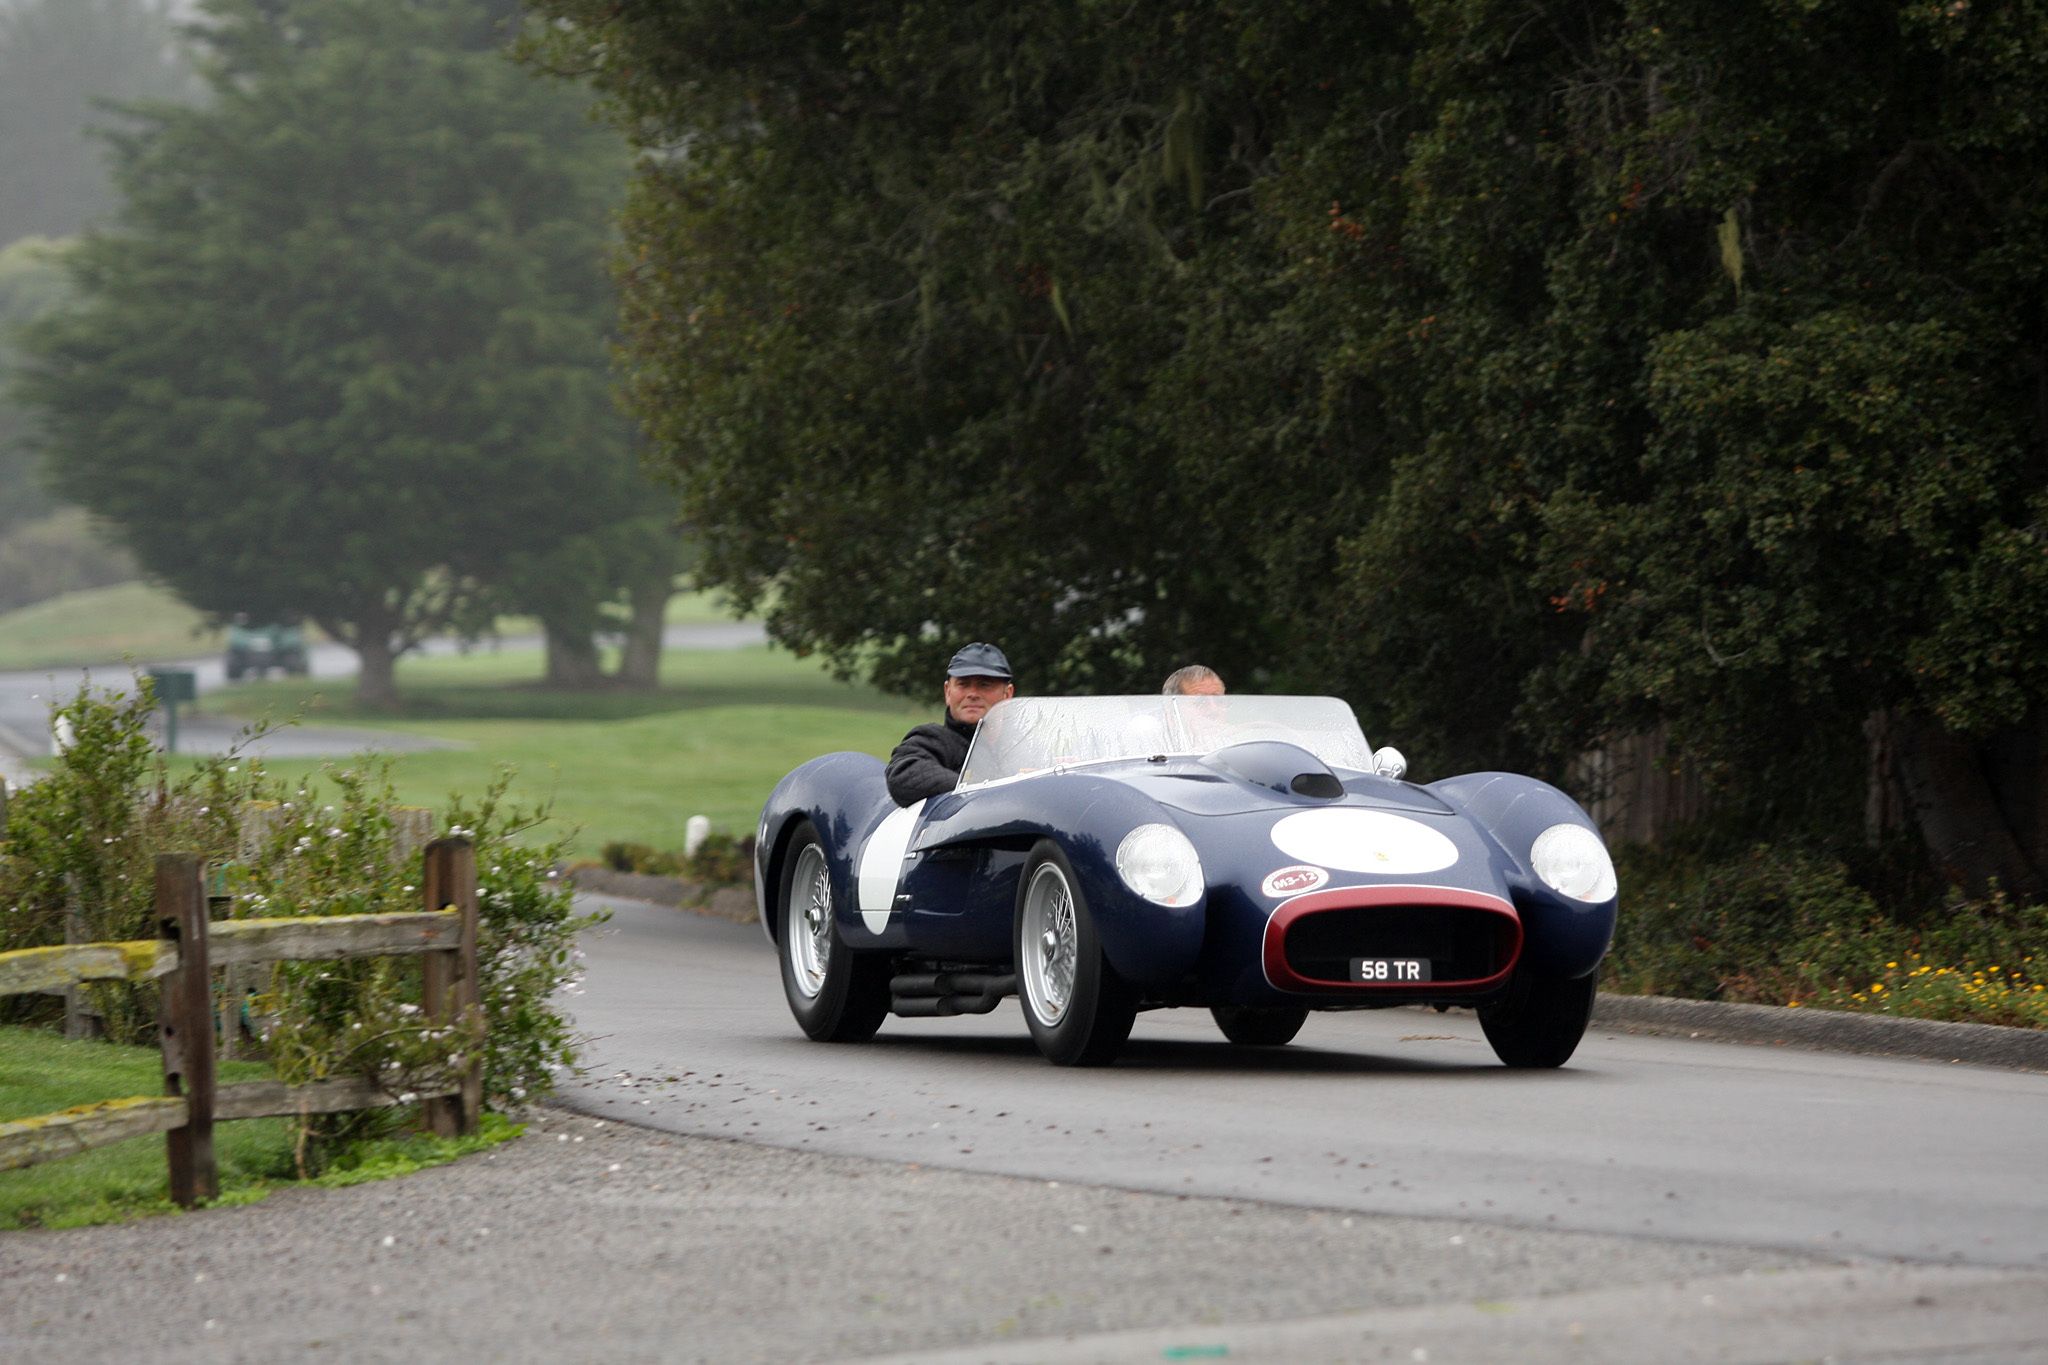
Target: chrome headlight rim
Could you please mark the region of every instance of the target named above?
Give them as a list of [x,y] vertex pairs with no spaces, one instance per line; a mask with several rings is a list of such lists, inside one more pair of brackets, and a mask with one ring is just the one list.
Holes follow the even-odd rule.
[[1614,900],[1618,894],[1618,883],[1611,856],[1598,832],[1585,824],[1569,821],[1548,826],[1531,845],[1530,865],[1546,886],[1563,897],[1586,904],[1599,904]]
[[1199,855],[1183,831],[1170,823],[1152,822],[1134,828],[1120,841],[1115,858],[1117,871],[1126,888],[1151,903],[1170,908],[1183,908],[1200,903],[1207,888]]

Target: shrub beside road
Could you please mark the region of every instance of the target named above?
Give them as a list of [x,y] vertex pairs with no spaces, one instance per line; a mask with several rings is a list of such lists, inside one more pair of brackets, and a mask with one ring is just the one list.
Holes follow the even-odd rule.
[[[1892,887],[1881,869],[1856,874],[1837,859],[1785,848],[1759,848],[1744,860],[1708,862],[1672,852],[1627,849],[1621,859],[1622,919],[1604,971],[1607,989],[1628,994],[1864,1012],[1934,1020],[2040,1028],[2048,1025],[2048,908],[2015,904],[2000,895],[1974,901],[1942,897],[1938,888]],[[1871,883],[1894,894],[1879,896],[1864,888]]]

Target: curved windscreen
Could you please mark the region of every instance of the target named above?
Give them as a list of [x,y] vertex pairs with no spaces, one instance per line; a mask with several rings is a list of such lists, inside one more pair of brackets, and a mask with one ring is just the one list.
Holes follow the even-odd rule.
[[983,718],[961,773],[961,788],[1076,765],[1158,756],[1199,756],[1233,744],[1256,740],[1280,740],[1301,746],[1330,766],[1371,772],[1371,750],[1348,703],[1333,697],[1250,695],[1214,696],[1029,697],[1002,701]]

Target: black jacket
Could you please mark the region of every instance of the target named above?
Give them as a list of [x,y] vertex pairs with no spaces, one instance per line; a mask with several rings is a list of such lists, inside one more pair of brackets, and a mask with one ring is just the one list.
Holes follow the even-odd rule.
[[908,733],[892,753],[886,769],[887,787],[892,798],[901,806],[909,806],[922,799],[953,790],[978,726],[957,721],[948,716],[944,722],[918,726]]

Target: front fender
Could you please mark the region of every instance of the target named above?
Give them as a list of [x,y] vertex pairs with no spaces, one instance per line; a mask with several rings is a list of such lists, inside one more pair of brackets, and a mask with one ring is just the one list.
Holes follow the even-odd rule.
[[1600,902],[1583,902],[1559,894],[1540,879],[1530,864],[1530,849],[1541,832],[1559,823],[1574,823],[1599,833],[1595,822],[1570,795],[1535,778],[1506,773],[1474,773],[1442,780],[1426,788],[1484,826],[1510,860],[1506,877],[1525,931],[1524,957],[1544,971],[1573,979],[1596,969],[1612,941],[1619,897]]
[[1080,772],[1051,773],[1012,783],[932,798],[925,811],[925,825],[912,846],[920,852],[953,844],[1027,848],[1039,838],[1051,838],[1066,852],[1096,924],[1106,958],[1121,977],[1139,987],[1160,987],[1179,981],[1192,970],[1200,954],[1206,922],[1206,898],[1188,906],[1167,907],[1142,899],[1127,888],[1115,868],[1116,849],[1133,828],[1159,822],[1183,828],[1168,809],[1126,784]]
[[869,754],[837,751],[806,762],[780,781],[765,803],[757,832],[754,865],[756,901],[764,931],[772,944],[778,931],[774,903],[791,837],[801,820],[809,818],[820,833],[832,879],[834,903],[843,907],[855,904],[856,861],[863,839],[896,806],[887,793],[884,762]]

